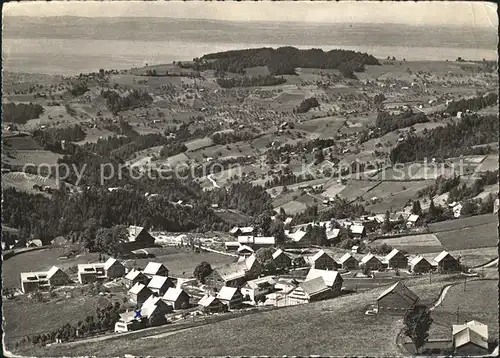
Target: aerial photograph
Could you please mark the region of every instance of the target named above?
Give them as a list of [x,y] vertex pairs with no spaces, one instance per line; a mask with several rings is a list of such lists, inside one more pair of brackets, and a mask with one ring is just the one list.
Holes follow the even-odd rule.
[[499,356],[499,338],[499,102],[497,5],[492,2],[292,1],[188,2],[80,1],[20,1],[2,5],[2,203],[1,210],[3,355],[12,357],[255,356]]

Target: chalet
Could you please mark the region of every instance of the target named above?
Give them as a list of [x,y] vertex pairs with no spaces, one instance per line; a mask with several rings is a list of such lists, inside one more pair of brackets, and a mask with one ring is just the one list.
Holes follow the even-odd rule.
[[396,268],[407,268],[408,264],[408,260],[406,256],[400,251],[396,249],[393,249],[385,258],[385,262],[387,263],[388,267],[393,269]]
[[436,262],[438,270],[441,271],[458,271],[459,269],[459,263],[452,255],[445,251],[442,251],[439,255],[434,258],[435,263]]
[[351,233],[354,238],[362,238],[366,236],[366,230],[364,226],[363,225],[353,224],[355,225],[351,225],[350,228]]
[[136,283],[140,283],[147,286],[149,282],[149,278],[140,271],[136,270],[131,270],[125,277],[125,285],[128,289],[129,288],[133,287]]
[[70,282],[68,275],[59,268],[53,265],[48,271],[39,272],[35,272],[21,273],[21,289],[23,293],[33,292],[32,291],[48,289],[51,287],[64,285]]
[[340,274],[336,271],[331,271],[311,269],[308,274],[304,282],[300,283],[296,288],[289,293],[288,298],[289,304],[293,305],[306,303],[335,297],[339,295],[342,287],[343,280]]
[[339,264],[341,265],[343,269],[350,270],[352,270],[357,269],[359,264],[356,258],[354,257],[349,253],[345,253],[339,260]]
[[252,249],[256,250],[260,248],[267,247],[271,247],[275,245],[275,238],[273,237],[269,237],[249,236],[238,236],[238,242],[242,245],[246,245],[251,247]]
[[223,312],[226,310],[226,306],[216,297],[211,295],[206,294],[208,295],[203,296],[198,303],[201,307],[204,312],[209,313],[216,313]]
[[274,291],[274,286],[276,282],[272,276],[263,277],[248,281],[241,289],[241,292],[245,300],[248,295],[249,300],[255,303],[262,297]]
[[44,245],[40,239],[33,239],[35,240],[30,240],[27,242],[26,243],[26,247],[31,248],[36,247],[40,247]]
[[165,293],[162,298],[163,301],[168,304],[174,308],[174,310],[189,308],[189,301],[191,297],[181,288],[172,287],[168,289]]
[[279,249],[273,253],[272,257],[272,261],[275,267],[280,270],[286,269],[291,267],[292,265],[292,260],[283,250]]
[[256,254],[253,254],[245,259],[244,262],[245,270],[246,274],[245,276],[247,280],[251,280],[257,278],[260,274],[262,270],[262,266],[257,259],[255,255]]
[[252,235],[254,232],[254,228],[252,227],[234,227],[228,232],[235,237],[237,237],[243,235]]
[[169,288],[174,287],[176,286],[172,279],[168,277],[155,275],[151,279],[148,284],[147,287],[152,293],[158,296],[162,296]]
[[110,257],[104,264],[104,266],[105,276],[109,278],[114,278],[121,277],[125,275],[125,268],[122,263],[115,259]]
[[224,243],[226,251],[231,252],[237,251],[238,249],[241,245],[239,242],[226,242]]
[[319,250],[316,254],[312,256],[307,258],[307,260],[311,267],[322,270],[334,270],[341,266],[330,256],[325,252],[323,250]]
[[239,287],[245,283],[246,265],[239,263],[233,263],[215,268],[206,279],[207,285],[216,288],[220,288],[224,286],[235,287]]
[[373,254],[369,253],[361,259],[360,264],[361,267],[365,267],[369,270],[379,270],[383,265],[381,261],[376,257]]
[[142,329],[147,327],[147,320],[142,317],[139,312],[133,311],[127,311],[119,314],[119,320],[115,324],[115,332],[120,333],[138,330]]
[[250,247],[246,245],[241,245],[237,250],[238,255],[243,256],[249,256],[253,254],[254,252],[254,250]]
[[421,221],[421,217],[418,215],[413,214],[408,217],[406,224],[407,227],[410,228],[420,225]]
[[420,256],[416,256],[411,260],[409,264],[410,267],[410,271],[416,273],[422,273],[430,271],[433,268],[429,261],[424,258],[424,257]]
[[419,300],[419,298],[415,293],[410,290],[400,281],[391,286],[380,295],[377,299],[377,305],[378,313],[385,312],[400,314],[405,314],[407,310],[414,306]]
[[340,229],[336,228],[327,228],[326,230],[326,234],[327,240],[335,240],[339,237],[340,233]]
[[162,298],[154,295],[152,295],[148,297],[148,298],[143,304],[140,311],[142,316],[146,316],[151,315],[146,311],[152,311],[153,306],[157,306],[159,309],[160,313],[164,315],[172,312],[173,311],[173,307],[162,300]]
[[455,355],[462,356],[488,355],[489,351],[488,341],[489,337],[488,330],[488,326],[476,321],[470,321],[465,324],[457,325],[452,325],[452,337],[453,347]]
[[140,308],[141,307],[143,303],[152,293],[149,288],[148,288],[144,285],[140,283],[136,283],[128,292],[128,296],[130,301],[137,304]]
[[153,246],[156,240],[151,235],[145,228],[137,226],[130,226],[128,229],[128,242],[122,244],[122,249],[125,251],[131,251],[139,249]]
[[104,266],[104,263],[95,263],[91,264],[78,264],[78,279],[81,284],[86,284],[91,282],[95,282],[100,280],[104,280],[106,277]]
[[299,229],[292,231],[294,232],[289,231],[285,231],[286,236],[290,238],[292,242],[297,243],[302,243],[307,244],[309,240],[310,235],[308,235],[307,231],[303,228],[299,228]]
[[153,262],[149,262],[143,272],[144,274],[150,278],[154,276],[163,276],[168,277],[169,271],[166,266],[160,263]]
[[402,213],[393,213],[389,215],[389,221],[392,223],[399,223],[404,222],[404,215],[403,217]]
[[239,289],[235,287],[231,287],[223,286],[219,292],[218,291],[217,297],[220,301],[230,309],[232,309],[241,307],[243,300],[243,296]]

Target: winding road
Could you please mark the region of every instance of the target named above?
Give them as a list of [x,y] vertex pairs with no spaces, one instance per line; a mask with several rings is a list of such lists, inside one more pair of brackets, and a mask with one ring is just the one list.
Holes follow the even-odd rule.
[[220,187],[212,177],[213,174],[208,175],[207,177],[212,183],[215,188],[220,188]]

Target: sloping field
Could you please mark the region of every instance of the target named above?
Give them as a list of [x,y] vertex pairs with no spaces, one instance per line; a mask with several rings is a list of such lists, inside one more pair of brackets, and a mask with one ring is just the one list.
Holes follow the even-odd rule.
[[454,230],[441,232],[437,232],[436,235],[443,246],[451,250],[456,250],[477,248],[486,247],[497,246],[498,242],[498,223],[489,223],[487,224]]
[[379,182],[373,181],[353,180],[349,180],[347,184],[346,183],[346,188],[339,193],[339,196],[346,199],[353,200],[360,196],[367,195],[371,197],[370,194],[366,194],[371,188],[375,187]]
[[4,287],[20,287],[20,272],[41,271],[48,270],[54,265],[64,270],[74,265],[92,262],[97,262],[98,254],[87,254],[76,257],[63,260],[58,258],[66,251],[62,248],[49,248],[51,249],[46,249],[31,251],[16,255],[3,262],[2,273],[2,278]]
[[476,172],[482,171],[481,172],[489,170],[489,171],[498,170],[499,166],[499,155],[497,154],[490,154],[480,163],[476,169]]
[[213,142],[211,138],[206,137],[204,138],[197,139],[190,141],[184,143],[188,149],[188,151],[192,151],[196,150],[213,145]]
[[410,199],[415,199],[419,191],[433,182],[431,181],[416,181],[400,182],[384,181],[364,196],[365,200],[376,197],[382,200],[382,201],[372,204],[366,205],[367,210],[378,213],[383,213],[389,210],[391,211],[403,209]]
[[498,223],[498,218],[496,214],[487,214],[485,215],[480,215],[439,222],[435,223],[429,224],[429,229],[434,233],[445,231],[456,230],[469,227],[478,226],[489,223]]
[[279,211],[281,207],[282,208],[283,208],[288,215],[293,215],[297,213],[303,212],[306,209],[307,205],[295,200],[293,200],[273,209],[276,211]]
[[394,248],[406,251],[410,253],[416,254],[420,254],[432,252],[440,252],[443,248],[440,241],[438,239],[435,234],[425,234],[421,235],[412,235],[395,238],[391,238],[378,240],[375,241],[376,244],[380,244],[384,243]]
[[28,192],[32,194],[42,194],[42,192],[34,189],[33,188],[34,185],[48,186],[56,190],[58,187],[56,180],[52,178],[48,178],[43,176],[25,173],[23,172],[10,172],[8,173],[2,174],[2,186],[9,187],[13,187],[19,190]]
[[[305,305],[290,307],[252,314],[198,327],[190,328],[175,332],[169,332],[169,325],[165,326],[164,331],[170,333],[162,334],[159,328],[149,338],[146,333],[113,338],[108,341],[55,345],[36,350],[38,356],[89,355],[112,356],[125,354],[139,355],[146,351],[152,355],[161,355],[168,351],[171,356],[183,355],[211,356],[272,355],[332,355],[347,356],[368,355],[395,356],[401,354],[396,345],[396,336],[402,326],[402,318],[390,315],[367,316],[364,312],[370,303],[372,305],[386,286],[369,291]],[[448,277],[428,285],[428,278],[407,280],[408,285],[426,302],[435,300]],[[352,339],[352,332],[356,332],[359,336],[372,337],[368,340]],[[197,341],[195,345],[189,342]]]
[[105,297],[85,295],[69,299],[64,298],[48,303],[43,303],[28,301],[23,297],[24,302],[5,300],[3,303],[3,310],[5,321],[5,338],[8,345],[10,340],[14,342],[19,340],[24,336],[38,333],[49,332],[58,328],[67,323],[76,324],[79,320],[83,320],[89,315],[94,315],[97,307],[105,307],[109,301]]
[[476,320],[487,325],[490,337],[498,337],[499,328],[498,323],[498,281],[493,280],[468,281],[465,285],[462,283],[452,287],[448,291],[441,305],[431,312],[435,323],[431,326],[430,333],[430,338],[436,339],[441,338],[443,339],[451,337],[452,324],[457,324],[457,312],[458,314],[458,323],[462,324],[472,320]]
[[43,148],[30,136],[11,136],[3,138],[3,145],[7,148],[11,148],[19,150],[40,150]]

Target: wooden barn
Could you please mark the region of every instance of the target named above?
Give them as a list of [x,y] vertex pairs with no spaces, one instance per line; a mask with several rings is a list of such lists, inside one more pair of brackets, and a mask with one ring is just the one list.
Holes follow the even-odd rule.
[[410,290],[400,281],[390,287],[380,295],[377,299],[377,303],[378,313],[386,312],[393,314],[405,314],[407,310],[415,305],[419,301],[419,297],[415,293]]

